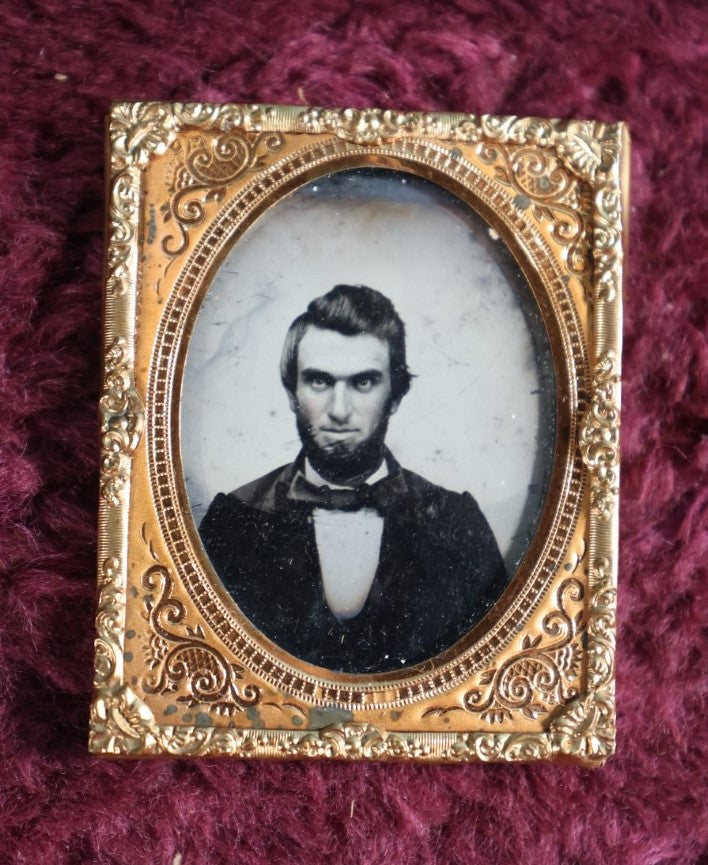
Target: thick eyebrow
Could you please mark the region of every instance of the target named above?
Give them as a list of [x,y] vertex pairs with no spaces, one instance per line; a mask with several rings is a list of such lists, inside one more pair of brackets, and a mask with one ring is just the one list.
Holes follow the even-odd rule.
[[349,377],[350,380],[365,379],[370,379],[376,382],[380,381],[383,377],[383,373],[377,369],[369,369],[358,372]]
[[300,374],[305,381],[311,381],[314,379],[322,379],[329,382],[335,382],[336,378],[332,374],[316,368],[304,368]]
[[329,382],[335,382],[341,379],[346,379],[352,381],[360,379],[371,379],[377,382],[383,378],[383,373],[378,369],[365,369],[348,376],[338,377],[329,372],[315,368],[308,367],[300,371],[300,374],[305,381],[310,381],[316,378],[322,379]]

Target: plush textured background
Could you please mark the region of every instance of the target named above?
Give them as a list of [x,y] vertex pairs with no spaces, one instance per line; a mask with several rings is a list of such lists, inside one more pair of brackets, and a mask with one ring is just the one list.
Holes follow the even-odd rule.
[[[197,865],[217,863],[456,863],[578,865],[698,862],[707,840],[706,729],[700,713],[705,687],[705,643],[701,643],[701,560],[706,558],[705,424],[708,363],[706,344],[706,164],[699,170],[708,101],[708,17],[703,2],[462,0],[458,2],[309,0],[203,3],[4,0],[0,10],[0,561],[2,567],[0,654],[0,861],[4,863],[155,863]],[[619,755],[599,772],[539,765],[442,767],[192,762],[118,764],[91,759],[85,749],[92,648],[102,232],[103,119],[110,99],[167,99],[299,101],[299,94],[312,103],[627,119],[634,135],[631,269],[626,299],[622,530],[619,659]]]

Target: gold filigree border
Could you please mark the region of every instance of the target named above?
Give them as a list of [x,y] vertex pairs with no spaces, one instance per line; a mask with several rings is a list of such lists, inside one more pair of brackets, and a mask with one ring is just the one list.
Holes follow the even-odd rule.
[[591,569],[588,634],[591,639],[590,680],[596,687],[558,710],[546,733],[388,733],[371,724],[345,723],[310,731],[242,730],[221,727],[158,724],[150,708],[123,682],[122,669],[126,590],[120,561],[107,559],[101,567],[97,624],[95,682],[96,691],[91,712],[89,747],[92,753],[117,756],[154,756],[323,757],[343,760],[364,759],[414,759],[439,762],[480,761],[510,761],[565,758],[601,765],[614,751],[614,696],[611,683],[615,620],[615,591],[610,562],[604,559]]
[[[291,107],[147,103],[114,105],[110,129],[111,161],[105,340],[107,358],[116,340],[124,340],[123,357],[128,375],[133,361],[135,297],[138,278],[138,235],[141,170],[154,155],[164,153],[178,131],[192,126],[221,132],[229,130],[330,133],[359,145],[388,141],[396,137],[434,135],[443,141],[510,142],[553,149],[563,164],[591,186],[593,193],[594,368],[596,380],[580,430],[580,446],[590,473],[593,508],[588,529],[590,563],[587,635],[587,691],[557,711],[545,734],[388,734],[370,725],[344,725],[315,732],[247,731],[157,725],[150,710],[122,681],[122,641],[125,624],[125,561],[114,553],[125,549],[131,447],[117,446],[123,458],[119,501],[109,494],[99,511],[101,559],[95,669],[95,695],[92,707],[90,748],[99,754],[231,754],[241,756],[277,756],[312,755],[348,759],[409,758],[443,760],[529,760],[565,757],[598,765],[614,751],[614,683],[619,405],[620,297],[623,269],[623,223],[626,201],[628,136],[621,124],[467,115],[434,115],[351,109],[337,111]],[[102,461],[101,488],[111,489],[116,476],[115,462]],[[128,413],[107,408],[103,416],[103,432],[114,428]],[[612,388],[597,384],[611,362]],[[134,431],[123,430],[134,442]]]
[[557,589],[555,608],[543,617],[540,634],[527,633],[522,639],[519,650],[498,667],[493,667],[477,676],[477,683],[462,696],[462,706],[432,706],[423,712],[423,718],[430,715],[443,716],[457,711],[477,714],[490,724],[498,724],[511,719],[518,713],[531,720],[547,714],[560,704],[564,704],[578,695],[577,682],[580,670],[581,649],[576,638],[583,630],[584,612],[581,605],[574,614],[568,609],[571,604],[580,605],[584,598],[584,589],[581,581],[574,577],[563,581]]
[[104,389],[99,404],[101,419],[102,449],[100,494],[107,504],[113,506],[119,504],[128,479],[129,463],[139,443],[144,423],[144,411],[141,398],[133,385],[133,370],[132,363],[127,355],[127,340],[118,337],[109,345],[104,361]]
[[229,185],[250,171],[256,170],[263,166],[266,157],[277,153],[283,148],[284,138],[278,133],[237,134],[231,131],[220,133],[213,142],[202,139],[189,145],[182,164],[176,173],[169,191],[171,195],[170,202],[163,207],[163,221],[175,225],[177,234],[169,234],[162,240],[161,249],[172,260],[187,248],[189,229],[203,222],[205,215],[205,203],[209,201],[217,202],[221,201]]
[[567,262],[569,273],[579,277],[589,274],[591,269],[590,240],[592,233],[590,193],[588,185],[567,169],[555,154],[528,145],[522,146],[492,144],[482,141],[475,148],[479,158],[485,163],[495,166],[495,179],[517,192],[513,202],[521,210],[530,209],[535,221],[549,225],[552,238],[559,244],[567,248]]
[[262,691],[253,683],[244,681],[244,668],[230,662],[205,639],[204,628],[198,623],[190,627],[185,621],[186,613],[184,605],[172,595],[173,580],[168,570],[157,563],[143,574],[141,582],[147,593],[143,599],[152,634],[146,650],[146,664],[151,673],[143,679],[142,687],[146,694],[179,694],[175,699],[189,708],[204,706],[220,714],[229,716],[259,704]]
[[605,521],[611,517],[619,494],[618,477],[619,455],[619,411],[617,401],[617,390],[619,383],[616,354],[612,351],[608,351],[597,360],[592,380],[591,400],[584,414],[580,430],[580,448],[583,459],[592,476],[592,511]]
[[[414,674],[401,679],[393,689],[387,683],[344,685],[308,674],[274,657],[248,635],[228,604],[224,603],[193,554],[185,518],[179,505],[178,452],[170,453],[170,397],[174,390],[175,357],[179,347],[175,336],[183,332],[212,262],[218,260],[235,227],[282,186],[315,166],[322,170],[333,170],[351,154],[346,144],[331,139],[302,149],[288,159],[277,160],[245,188],[239,199],[223,210],[185,262],[168,299],[158,327],[150,373],[148,401],[155,409],[151,415],[149,458],[162,533],[184,584],[203,616],[211,609],[214,629],[221,640],[261,678],[296,698],[323,705],[335,703],[354,711],[363,708],[397,708],[446,692],[486,665],[532,613],[564,555],[582,493],[582,472],[579,458],[568,457],[565,480],[558,485],[559,494],[553,528],[528,582],[515,596],[512,609],[485,633],[477,644],[431,674]],[[501,212],[523,239],[534,268],[542,274],[567,351],[563,375],[568,381],[568,399],[564,404],[572,440],[575,434],[576,380],[588,366],[574,306],[562,276],[540,234],[498,190],[472,164],[451,156],[445,148],[414,141],[410,147],[362,148],[362,156],[396,157],[473,186],[477,198]]]

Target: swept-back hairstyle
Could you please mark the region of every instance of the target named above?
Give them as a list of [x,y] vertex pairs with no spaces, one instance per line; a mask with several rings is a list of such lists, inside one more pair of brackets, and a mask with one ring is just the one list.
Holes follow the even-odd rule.
[[370,334],[389,342],[390,364],[393,400],[398,401],[408,392],[412,376],[407,366],[405,343],[405,327],[390,300],[378,291],[363,285],[346,285],[342,284],[310,302],[306,311],[295,319],[287,332],[281,357],[280,372],[283,385],[291,394],[295,393],[297,382],[297,365],[298,347],[308,327],[333,330],[347,336]]

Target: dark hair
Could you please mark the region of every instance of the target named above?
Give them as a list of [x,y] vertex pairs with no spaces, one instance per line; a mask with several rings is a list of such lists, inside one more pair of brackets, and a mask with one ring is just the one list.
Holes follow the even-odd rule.
[[309,304],[307,310],[292,322],[286,336],[281,357],[280,372],[283,385],[290,393],[295,394],[297,382],[297,357],[299,344],[308,328],[313,327],[335,331],[347,336],[370,334],[387,341],[389,345],[392,389],[392,398],[398,401],[409,391],[412,376],[406,364],[405,335],[404,325],[390,300],[378,291],[363,285],[337,285],[326,294],[316,298]]

